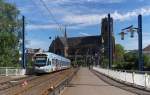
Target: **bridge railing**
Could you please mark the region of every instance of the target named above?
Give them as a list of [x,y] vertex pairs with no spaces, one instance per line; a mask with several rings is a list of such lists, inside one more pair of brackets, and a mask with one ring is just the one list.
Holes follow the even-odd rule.
[[15,76],[20,75],[25,75],[26,71],[27,70],[19,68],[11,67],[0,67],[0,75],[5,76],[13,76],[17,75]]
[[133,72],[120,71],[107,69],[102,68],[98,67],[93,67],[94,70],[107,76],[116,80],[127,83],[131,84],[135,86],[139,86],[143,87],[147,89],[150,89],[150,75],[146,73],[140,73],[142,74]]

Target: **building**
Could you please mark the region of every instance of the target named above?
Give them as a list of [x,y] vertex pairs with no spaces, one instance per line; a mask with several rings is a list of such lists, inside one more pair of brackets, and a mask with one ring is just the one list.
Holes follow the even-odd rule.
[[29,61],[34,61],[34,55],[39,52],[42,52],[43,50],[39,48],[37,49],[27,48],[26,53],[26,60]]
[[[108,18],[103,18],[101,24],[102,24],[101,27],[101,34],[103,42],[104,52],[105,57],[108,58],[109,56],[109,36],[108,23]],[[112,52],[113,56],[112,54],[113,58],[115,54],[114,55],[115,49],[115,38],[113,32],[113,19],[111,18],[110,24],[110,28],[112,39],[112,46],[111,44],[112,48]]]
[[149,45],[143,49],[143,54],[149,55],[150,57],[150,45]]
[[[73,60],[82,59],[84,59],[86,63],[87,60],[94,60],[94,58],[98,58],[100,57],[102,53],[102,49],[104,49],[104,54],[108,59],[108,54],[109,50],[108,49],[109,43],[108,36],[109,38],[108,24],[108,20],[107,18],[103,18],[101,24],[102,22],[101,29],[101,34],[93,36],[76,37],[72,37],[68,38],[67,35],[66,30],[64,37],[56,37],[55,40],[53,40],[49,48],[49,51],[55,53],[69,58]],[[115,46],[115,41],[113,33],[113,20],[111,17],[111,26],[110,24],[111,30],[111,35],[113,39],[112,44],[113,45],[111,45],[113,49],[112,51],[114,54]]]
[[73,37],[69,38],[63,37],[58,37],[53,41],[52,42],[52,43],[49,48],[49,51],[52,52],[56,53],[56,54],[64,56],[70,58],[72,61],[76,59],[85,59],[86,62],[87,58],[88,56],[89,58],[89,55],[93,56],[97,53],[99,52],[100,44],[101,44],[100,40],[101,36],[87,36],[83,37]]

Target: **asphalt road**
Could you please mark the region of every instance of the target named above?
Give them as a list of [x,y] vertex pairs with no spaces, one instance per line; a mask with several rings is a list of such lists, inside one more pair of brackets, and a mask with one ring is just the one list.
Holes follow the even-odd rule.
[[88,70],[88,68],[81,68],[78,72],[76,76],[73,79],[69,85],[64,91],[62,94],[63,95],[138,95],[134,93],[132,93],[127,91],[113,86],[106,83],[98,78],[98,77]]

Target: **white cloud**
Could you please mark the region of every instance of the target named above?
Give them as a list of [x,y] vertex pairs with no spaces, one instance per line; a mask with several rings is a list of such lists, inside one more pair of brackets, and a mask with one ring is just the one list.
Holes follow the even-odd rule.
[[150,7],[145,7],[147,8],[142,8],[134,10],[131,11],[124,14],[122,14],[116,11],[113,13],[112,12],[112,16],[115,20],[119,20],[122,21],[132,19],[130,18],[135,17],[140,14],[144,16],[149,16],[150,14]]
[[82,36],[90,36],[90,34],[82,32],[78,33]]
[[54,24],[28,24],[26,28],[29,30],[34,30],[43,29],[47,29],[58,28],[58,25]]
[[[85,23],[80,26],[86,26],[98,24],[102,21],[100,20],[108,15],[106,14],[86,14],[82,15],[70,14],[72,15],[68,15],[64,16],[63,21],[63,22],[68,23]],[[112,12],[111,15],[115,21],[116,20],[123,21],[133,19],[131,18],[136,17],[140,14],[142,14],[144,16],[149,16],[150,14],[150,7],[144,7],[146,8],[142,8],[130,11],[126,13],[120,13],[117,11]]]
[[48,47],[49,43],[50,42],[46,42],[39,39],[33,39],[29,41],[29,44],[27,44],[27,47],[34,48],[40,48],[46,50],[48,50],[49,45]]
[[91,15],[89,14],[85,15],[68,15],[63,18],[63,21],[67,23],[85,23],[80,25],[82,26],[87,26],[100,23],[101,19],[107,15],[103,15],[93,14]]

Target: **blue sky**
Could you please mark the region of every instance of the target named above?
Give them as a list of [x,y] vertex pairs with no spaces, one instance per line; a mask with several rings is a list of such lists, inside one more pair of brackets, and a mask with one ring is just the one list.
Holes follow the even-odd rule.
[[[114,20],[114,34],[116,38],[116,43],[122,44],[125,48],[129,50],[138,48],[137,43],[137,33],[134,38],[130,38],[130,34],[126,35],[125,40],[122,41],[117,33],[121,32],[121,29],[128,26],[132,24],[136,27],[137,27],[137,18],[138,14],[142,14],[143,16],[143,47],[144,47],[150,44],[150,33],[149,29],[150,21],[150,1],[148,0],[43,0],[46,4],[51,13],[48,12],[41,1],[42,0],[6,0],[9,2],[16,5],[20,11],[22,16],[23,14],[26,18],[26,39],[28,42],[27,47],[34,48],[41,48],[47,50],[51,42],[55,37],[56,36],[62,36],[64,31],[64,27],[62,26],[66,25],[67,27],[67,31],[68,37],[85,36],[96,35],[100,35],[101,25],[101,19],[107,16],[107,13],[110,13]],[[49,37],[53,37],[50,40]]]

